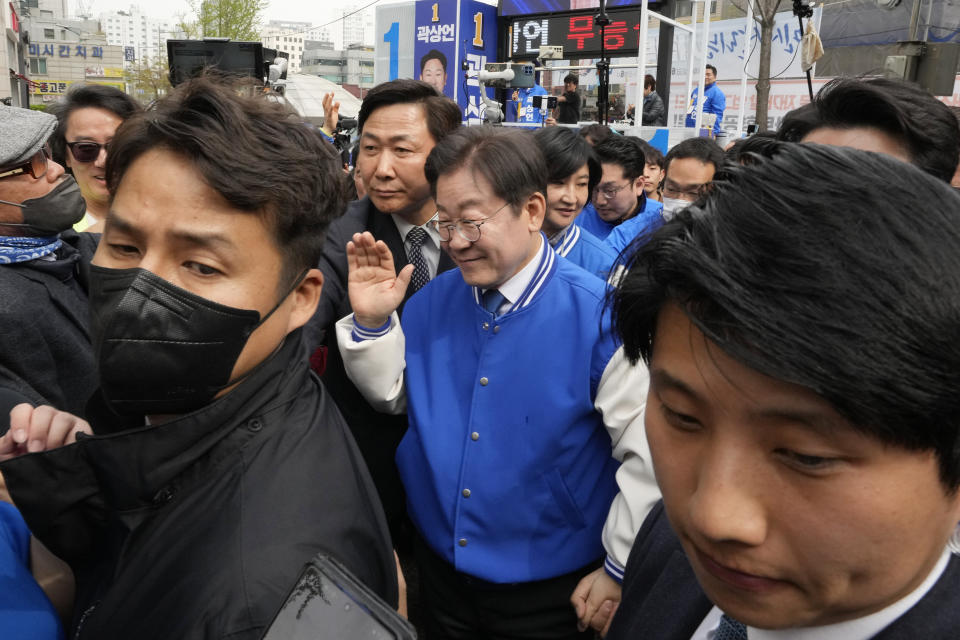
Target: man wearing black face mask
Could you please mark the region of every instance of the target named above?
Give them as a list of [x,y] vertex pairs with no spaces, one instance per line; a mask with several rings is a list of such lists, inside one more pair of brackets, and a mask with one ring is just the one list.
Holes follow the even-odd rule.
[[91,431],[69,414],[23,405],[14,408],[10,427],[46,444],[44,453],[24,457],[22,441],[0,437],[0,471],[35,536],[73,567],[78,587],[71,638],[260,638],[308,560],[321,551],[335,558],[387,602],[397,604],[397,577],[384,517],[374,488],[343,418],[310,368],[300,329],[314,313],[324,278],[316,268],[328,225],[345,207],[339,161],[331,147],[281,105],[205,78],[186,82],[144,114],[132,116],[116,131],[106,168],[112,200],[90,275],[91,331],[101,382],[87,413],[93,434],[75,441],[77,431]]
[[6,432],[10,409],[18,403],[51,404],[80,416],[96,385],[94,359],[90,344],[85,273],[97,240],[87,234],[62,233],[83,216],[84,204],[76,183],[61,166],[48,158],[46,144],[57,122],[50,114],[0,105],[0,346],[0,433]]

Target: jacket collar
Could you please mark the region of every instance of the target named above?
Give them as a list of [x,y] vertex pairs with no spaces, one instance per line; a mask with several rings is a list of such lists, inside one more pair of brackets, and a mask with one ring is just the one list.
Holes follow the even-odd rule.
[[[109,505],[119,510],[129,509],[153,502],[157,494],[182,473],[221,444],[234,431],[246,425],[252,434],[262,428],[261,416],[268,408],[288,402],[302,389],[309,371],[301,341],[301,329],[289,334],[282,345],[250,375],[231,391],[201,409],[157,425],[142,425],[131,428],[108,410],[98,392],[88,407],[88,415],[97,435],[81,440],[89,464],[94,468],[104,497]],[[235,441],[237,448],[247,441],[243,438]]]
[[[508,313],[518,311],[530,305],[536,298],[546,282],[551,278],[557,267],[557,255],[544,234],[541,231],[541,248],[536,269],[532,278],[521,294],[513,304]],[[476,304],[482,307],[482,298],[483,290],[473,285],[472,290]]]
[[579,226],[575,224],[570,224],[565,230],[554,247],[554,249],[559,256],[566,257],[577,243],[581,235],[581,230]]

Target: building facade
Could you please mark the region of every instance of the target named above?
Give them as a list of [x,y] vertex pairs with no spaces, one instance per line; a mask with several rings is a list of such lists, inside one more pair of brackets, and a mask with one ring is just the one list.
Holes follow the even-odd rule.
[[32,15],[22,23],[29,34],[29,42],[24,55],[26,74],[29,79],[29,104],[34,105],[45,105],[54,102],[69,90],[71,85],[86,82],[114,86],[121,90],[125,90],[122,47],[109,45],[98,20],[70,19],[58,16]]
[[374,63],[375,55],[373,47],[356,44],[349,45],[345,50],[334,49],[332,42],[322,42],[308,41],[305,45],[302,73],[318,76],[340,85],[354,85],[364,90],[374,87]]
[[278,50],[289,54],[288,62],[290,73],[297,73],[301,72],[305,43],[309,41],[330,41],[330,30],[324,27],[314,27],[308,22],[280,21],[275,20],[267,23],[261,32],[261,41],[264,47]]
[[158,58],[166,59],[166,40],[171,39],[181,39],[185,37],[175,20],[152,18],[142,13],[138,7],[132,5],[128,11],[118,11],[100,14],[100,21],[108,45],[122,47],[126,54],[127,62],[146,64]]
[[26,92],[27,82],[23,60],[24,34],[21,16],[17,9],[18,3],[11,2],[0,11],[0,29],[3,33],[3,44],[0,48],[0,69],[9,69],[8,81],[0,83],[0,101],[12,106],[19,107],[27,106],[27,96]]
[[[372,9],[362,4],[334,11],[328,11],[331,21],[324,25],[314,26],[308,22],[273,20],[267,23],[261,32],[261,41],[265,47],[288,52],[290,72],[296,73],[301,72],[315,74],[317,73],[304,71],[306,46],[308,42],[325,43],[326,50],[347,51],[353,45],[372,47],[374,43],[374,13]],[[359,60],[363,57],[355,52],[357,78],[363,74]],[[342,76],[343,74],[331,72],[332,75]],[[372,64],[369,72],[372,79]],[[326,65],[332,67],[337,65]]]

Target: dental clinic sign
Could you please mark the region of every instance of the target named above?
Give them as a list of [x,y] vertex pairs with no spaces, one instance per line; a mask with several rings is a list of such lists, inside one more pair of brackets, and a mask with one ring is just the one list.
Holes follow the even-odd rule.
[[88,45],[55,44],[57,43],[47,44],[31,43],[28,48],[29,55],[35,57],[51,56],[52,57],[66,58],[73,57],[80,57],[85,59],[89,56],[93,58],[103,58],[103,46],[90,46],[88,55]]

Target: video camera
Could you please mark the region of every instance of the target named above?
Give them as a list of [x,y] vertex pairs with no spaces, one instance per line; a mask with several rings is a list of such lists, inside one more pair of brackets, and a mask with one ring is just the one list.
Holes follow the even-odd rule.
[[346,118],[342,116],[338,116],[338,121],[333,136],[333,143],[340,153],[342,162],[350,165],[354,164],[351,157],[355,145],[351,144],[351,140],[358,127],[358,120],[355,118]]

